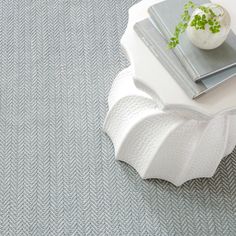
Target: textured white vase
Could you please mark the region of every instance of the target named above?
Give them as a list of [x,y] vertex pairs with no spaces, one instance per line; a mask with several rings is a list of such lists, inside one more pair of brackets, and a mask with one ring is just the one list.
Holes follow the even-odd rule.
[[[221,32],[216,33],[212,33],[209,29],[209,25],[207,24],[205,30],[197,30],[189,24],[186,31],[189,39],[198,48],[207,50],[214,49],[220,46],[226,39],[229,33],[231,20],[230,16],[227,10],[221,6],[216,4],[208,3],[210,4],[205,4],[202,6],[210,7],[218,17],[218,21],[219,21],[221,26],[220,31]],[[190,22],[191,22],[195,15],[201,15],[205,13],[201,10],[197,8],[192,14]]]

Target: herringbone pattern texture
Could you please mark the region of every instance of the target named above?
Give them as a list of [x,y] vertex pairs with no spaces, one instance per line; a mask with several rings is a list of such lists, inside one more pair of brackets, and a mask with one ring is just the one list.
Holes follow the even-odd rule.
[[192,181],[179,188],[163,181],[143,181],[131,167],[114,161],[114,152],[111,142],[102,132],[103,119],[107,110],[107,97],[112,81],[117,73],[127,65],[119,44],[119,40],[127,24],[127,10],[136,1],[128,0],[26,0],[22,1],[4,0],[0,2],[0,235],[125,235],[225,235],[236,235],[236,153],[224,160],[213,179]]

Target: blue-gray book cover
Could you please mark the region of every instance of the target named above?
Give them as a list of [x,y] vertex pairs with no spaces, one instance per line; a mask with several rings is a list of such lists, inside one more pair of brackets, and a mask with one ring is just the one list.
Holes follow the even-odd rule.
[[231,67],[226,70],[223,70],[217,73],[209,75],[209,76],[197,82],[193,81],[190,76],[185,69],[183,65],[173,51],[173,50],[168,49],[166,45],[167,41],[161,33],[156,28],[149,19],[145,19],[145,20],[138,22],[134,25],[134,29],[137,34],[144,43],[154,55],[158,59],[162,65],[169,73],[173,78],[182,88],[190,98],[196,98],[212,89],[221,84],[225,81],[236,75],[236,67]]
[[[194,81],[204,78],[212,74],[217,73],[222,70],[225,70],[230,67],[236,66],[236,36],[231,30],[228,37],[224,43],[219,47],[215,49],[211,50],[203,50],[196,47],[192,44],[185,33],[181,36],[180,40],[180,44],[173,50],[193,80]],[[180,17],[183,12],[183,7],[189,0],[166,0],[151,6],[148,10],[152,21],[156,26],[163,34],[167,39],[171,38],[174,31],[177,23],[180,21]],[[193,0],[194,3],[201,5],[210,2],[207,0]]]

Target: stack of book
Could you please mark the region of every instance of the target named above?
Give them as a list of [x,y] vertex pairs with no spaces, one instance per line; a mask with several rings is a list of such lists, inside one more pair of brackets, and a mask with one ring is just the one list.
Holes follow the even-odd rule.
[[[207,92],[235,75],[236,75],[236,35],[231,30],[226,41],[218,48],[211,50],[203,50],[196,47],[190,42],[186,34],[181,35],[180,45],[173,49],[169,49],[167,44],[173,33],[183,11],[183,7],[189,0],[166,0],[151,6],[148,10],[149,16],[150,17],[134,24],[134,29],[137,34],[151,51],[160,62],[188,95],[193,99]],[[199,5],[207,3],[210,1],[204,0],[195,0],[193,2]]]

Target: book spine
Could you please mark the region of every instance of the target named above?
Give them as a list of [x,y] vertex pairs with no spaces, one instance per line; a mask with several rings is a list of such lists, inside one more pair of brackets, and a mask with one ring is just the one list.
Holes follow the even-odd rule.
[[[195,82],[197,80],[201,77],[195,68],[182,51],[180,46],[175,47],[173,50],[179,60],[185,67],[187,71],[191,77]],[[168,28],[164,23],[160,16],[159,15],[155,10],[155,9],[151,7],[148,11],[151,19],[157,29],[158,27],[160,31],[161,31],[165,38],[165,39],[167,43],[172,36],[172,33],[170,32]]]
[[154,47],[151,42],[151,38],[147,39],[147,34],[144,33],[146,32],[142,32],[142,29],[136,25],[133,26],[136,33],[137,33],[139,37],[150,50],[154,55],[160,62],[162,65],[170,74],[187,94],[191,99],[195,98],[201,94],[203,90],[199,90],[198,85],[194,87],[192,83],[194,83],[193,81],[189,81],[189,79],[181,73],[177,67],[172,63],[163,51],[163,49]]

